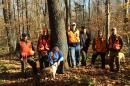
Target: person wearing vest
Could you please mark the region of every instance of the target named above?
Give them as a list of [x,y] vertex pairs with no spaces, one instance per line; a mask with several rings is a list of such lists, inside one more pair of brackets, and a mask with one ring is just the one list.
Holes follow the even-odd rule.
[[76,29],[76,23],[72,23],[70,31],[68,31],[68,43],[71,54],[70,58],[71,56],[70,60],[71,59],[72,66],[73,68],[77,66],[79,66],[80,58],[80,36],[79,31],[80,30]]
[[61,50],[59,50],[58,46],[55,46],[49,53],[48,58],[51,66],[52,65],[53,65],[56,61],[58,65],[57,72],[57,73],[62,74],[64,73],[64,68],[63,63],[64,65],[64,59],[63,54]]
[[49,66],[48,55],[48,53],[50,49],[49,38],[49,34],[48,29],[44,29],[40,36],[39,37],[37,45],[37,49],[39,57],[40,70],[42,70],[44,68]]
[[[70,47],[68,45],[68,50],[67,61],[70,68],[72,66],[71,61],[71,57],[70,59],[71,54],[70,51]],[[67,40],[67,44],[69,44],[68,33],[70,30],[70,25],[68,25],[66,29]]]
[[117,73],[118,72],[120,68],[119,60],[118,55],[123,46],[123,43],[122,38],[118,35],[117,34],[117,29],[116,28],[112,28],[111,32],[112,31],[111,37],[110,35],[109,40],[109,44],[110,58],[110,71],[114,71],[114,64],[113,64],[115,60],[116,68]]
[[82,66],[86,66],[87,54],[88,49],[90,42],[91,41],[88,33],[86,28],[84,27],[86,26],[82,26],[81,28],[80,37],[80,43],[81,51],[81,55],[82,59],[81,60],[81,64]]
[[102,36],[104,35],[102,33],[99,29],[98,31],[98,35],[93,41],[92,47],[93,51],[93,53],[91,62],[92,66],[94,64],[97,57],[99,54],[101,56],[102,68],[103,69],[105,69],[105,56],[108,49],[108,46],[106,38]]
[[25,66],[24,62],[26,61],[27,62],[32,66],[33,74],[36,75],[37,73],[36,63],[33,58],[34,56],[34,48],[31,41],[29,40],[28,39],[27,34],[23,33],[22,35],[22,39],[18,42],[20,43],[17,43],[16,50],[17,55],[20,59],[22,64],[22,70],[24,70],[24,64]]

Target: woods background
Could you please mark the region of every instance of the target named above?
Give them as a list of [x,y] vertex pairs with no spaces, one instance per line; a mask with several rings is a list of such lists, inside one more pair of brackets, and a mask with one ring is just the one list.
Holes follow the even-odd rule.
[[[128,44],[130,46],[129,42],[130,32],[130,25],[129,21],[130,13],[130,0],[61,0],[61,9],[62,13],[61,14],[64,21],[68,20],[68,23],[66,23],[66,27],[71,22],[76,22],[79,29],[81,26],[85,26],[91,31],[92,35],[93,38],[95,33],[96,34],[97,29],[102,29],[105,35],[109,34],[110,29],[113,27],[117,27],[118,31],[118,32],[123,38],[125,45],[124,51],[128,56],[128,52],[125,52],[129,50],[128,48]],[[38,37],[39,30],[46,26],[49,28],[49,22],[48,11],[47,0],[0,0],[0,55],[11,53],[15,50],[15,46],[21,34],[21,33],[26,32],[34,42],[35,45]]]

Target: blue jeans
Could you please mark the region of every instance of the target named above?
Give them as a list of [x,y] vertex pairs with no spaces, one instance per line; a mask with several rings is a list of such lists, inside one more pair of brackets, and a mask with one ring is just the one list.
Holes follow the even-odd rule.
[[72,66],[74,66],[79,65],[80,59],[80,45],[75,45],[77,46],[70,46],[71,58]]

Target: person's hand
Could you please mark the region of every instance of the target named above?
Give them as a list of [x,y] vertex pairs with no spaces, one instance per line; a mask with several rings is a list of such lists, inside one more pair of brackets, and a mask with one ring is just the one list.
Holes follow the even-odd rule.
[[60,65],[60,61],[57,62],[58,66]]
[[21,53],[22,57],[26,58],[27,57],[27,53]]
[[49,48],[47,44],[46,43],[45,49],[48,50],[49,50]]
[[44,50],[44,46],[43,45],[40,49],[40,50]]
[[29,53],[32,57],[35,53],[33,50],[30,50]]

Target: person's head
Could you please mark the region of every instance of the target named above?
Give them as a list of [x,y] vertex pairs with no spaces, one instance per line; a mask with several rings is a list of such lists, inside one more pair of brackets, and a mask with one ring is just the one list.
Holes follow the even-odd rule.
[[104,36],[103,35],[101,30],[98,30],[98,36],[100,37]]
[[22,35],[22,39],[25,41],[29,40],[28,39],[28,37],[26,33],[23,33]]
[[43,30],[43,35],[48,35],[48,29],[46,28],[44,29]]
[[112,31],[112,35],[116,35],[117,34],[117,30],[114,26],[111,31]]
[[82,26],[81,29],[83,33],[86,33],[87,31],[88,30],[84,27],[86,26]]
[[74,21],[71,25],[72,29],[72,31],[75,31],[76,29],[76,23]]
[[58,51],[57,52],[59,51],[59,47],[58,46],[54,46],[54,51]]
[[42,28],[39,32],[40,35],[43,35],[43,31]]

